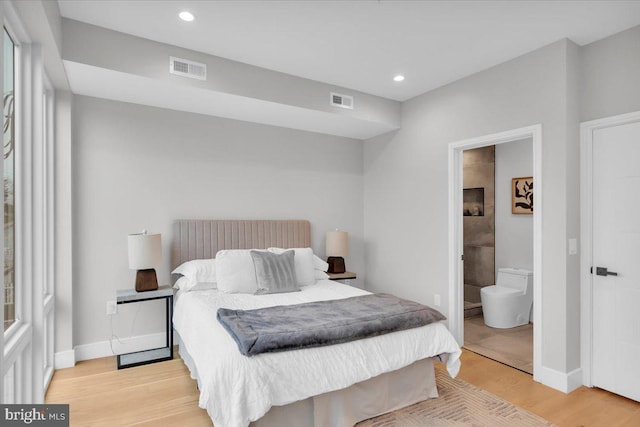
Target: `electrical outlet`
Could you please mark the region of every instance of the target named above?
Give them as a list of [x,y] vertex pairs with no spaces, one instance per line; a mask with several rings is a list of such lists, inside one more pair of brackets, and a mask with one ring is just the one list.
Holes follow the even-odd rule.
[[434,305],[438,307],[441,305],[441,301],[440,296],[439,294],[434,294]]
[[113,315],[117,314],[117,306],[116,301],[112,301],[107,301],[106,304],[106,314],[109,315]]

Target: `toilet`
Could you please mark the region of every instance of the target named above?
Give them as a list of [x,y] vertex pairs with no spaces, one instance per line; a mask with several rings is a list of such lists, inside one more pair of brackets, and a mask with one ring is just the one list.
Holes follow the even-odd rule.
[[481,299],[485,325],[490,327],[503,329],[516,327],[529,323],[533,300],[532,279],[533,273],[529,270],[509,268],[499,268],[496,286],[489,286],[481,288]]

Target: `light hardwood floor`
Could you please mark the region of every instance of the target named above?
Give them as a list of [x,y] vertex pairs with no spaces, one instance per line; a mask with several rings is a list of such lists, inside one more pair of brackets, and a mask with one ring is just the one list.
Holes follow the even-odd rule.
[[[195,382],[190,379],[189,372],[180,359],[117,371],[114,357],[80,362],[73,368],[56,371],[46,397],[47,403],[70,403],[71,426],[210,426],[211,422],[205,411],[198,407],[198,393]],[[463,351],[460,378],[547,419],[562,427],[596,427],[640,427],[640,403],[597,389],[581,388],[567,395],[534,382],[530,375],[468,351]],[[436,363],[436,369],[445,369],[442,364]]]

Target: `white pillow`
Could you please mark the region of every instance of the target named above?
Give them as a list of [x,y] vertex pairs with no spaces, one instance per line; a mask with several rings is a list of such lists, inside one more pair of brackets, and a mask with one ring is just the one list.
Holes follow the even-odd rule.
[[314,269],[319,270],[323,272],[327,271],[329,266],[327,262],[323,260],[314,254],[313,257],[313,263]]
[[176,282],[173,287],[179,289],[180,291],[187,292],[200,290],[215,289],[217,288],[217,284],[214,282],[195,282],[190,280],[186,277],[182,275]]
[[316,280],[314,273],[313,252],[311,248],[292,248],[288,249],[276,248],[269,248],[268,251],[279,254],[292,249],[295,251],[294,263],[297,281],[298,286],[305,286],[314,284]]
[[328,279],[329,277],[329,275],[323,271],[316,269],[314,271],[314,276],[316,280],[321,280]]
[[187,278],[190,282],[197,283],[216,283],[216,259],[199,259],[185,262],[173,270],[172,274],[179,274]]
[[190,286],[191,282],[190,280],[183,276],[179,278],[178,278],[173,287],[177,289],[184,289]]
[[226,293],[240,293],[253,294],[257,292],[258,288],[255,271],[254,263],[249,250],[220,250],[216,255],[216,271],[217,285],[219,290]]

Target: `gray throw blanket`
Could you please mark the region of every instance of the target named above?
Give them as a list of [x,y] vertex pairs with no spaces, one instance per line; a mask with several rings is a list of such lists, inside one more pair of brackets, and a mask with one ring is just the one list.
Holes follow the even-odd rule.
[[372,294],[337,300],[322,301],[286,306],[276,306],[251,310],[218,309],[217,316],[218,320],[234,339],[242,355],[251,356],[266,352],[274,352],[336,344],[422,326],[445,319],[441,313],[427,306],[387,294]]

